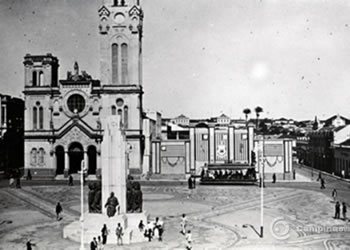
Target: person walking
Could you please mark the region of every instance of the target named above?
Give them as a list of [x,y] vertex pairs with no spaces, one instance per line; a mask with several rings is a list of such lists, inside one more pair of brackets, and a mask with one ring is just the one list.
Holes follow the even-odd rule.
[[181,220],[180,224],[181,228],[180,234],[181,232],[184,236],[186,234],[187,218],[185,214],[182,214]]
[[332,193],[332,197],[335,202],[337,195],[337,190],[335,189],[333,189]]
[[73,186],[74,185],[73,182],[73,177],[70,173],[68,180],[68,184],[69,186]]
[[192,235],[190,230],[188,230],[186,236],[186,240],[187,244],[186,247],[187,250],[191,250],[192,248]]
[[145,227],[144,222],[143,224],[143,220],[140,220],[138,227],[139,231],[142,232],[143,232],[143,231]]
[[90,243],[90,250],[97,250],[97,244],[96,237],[94,237],[92,241]]
[[120,223],[118,223],[118,225],[116,229],[117,243],[117,245],[123,245],[123,241],[122,239],[123,233],[123,229]]
[[32,246],[37,246],[35,244],[31,242],[31,240],[30,240],[28,241],[27,241],[26,245],[26,249],[28,250],[32,250]]
[[320,189],[321,187],[321,189],[325,189],[325,182],[323,178],[320,179],[321,185]]
[[107,242],[107,237],[109,233],[109,231],[106,225],[107,224],[104,224],[102,229],[101,231],[102,239],[102,243],[104,246]]
[[335,207],[335,219],[340,219],[340,205],[339,201],[337,201]]
[[27,171],[26,181],[27,180],[32,180],[32,177],[30,169]]
[[97,245],[97,250],[103,250],[103,245],[101,240],[101,236],[98,236]]
[[342,205],[342,213],[344,221],[348,220],[347,219],[346,215],[347,211],[347,208],[345,202],[343,202]]
[[149,239],[148,240],[150,243],[153,237],[153,230],[154,226],[152,222],[148,221],[148,222],[145,228],[144,236]]
[[276,183],[276,175],[277,174],[273,173],[272,178],[272,183]]
[[58,221],[61,220],[60,214],[63,210],[61,205],[59,201],[56,206],[56,218]]

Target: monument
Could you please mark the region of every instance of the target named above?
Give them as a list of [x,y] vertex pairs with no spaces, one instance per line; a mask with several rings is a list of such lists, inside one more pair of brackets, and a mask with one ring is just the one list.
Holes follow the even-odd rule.
[[[89,243],[93,238],[101,234],[101,229],[105,223],[111,232],[107,244],[117,244],[117,239],[114,233],[119,222],[124,230],[123,243],[127,244],[145,241],[147,240],[144,236],[138,229],[138,225],[141,219],[145,223],[148,218],[145,212],[142,211],[142,194],[139,182],[132,182],[128,181],[128,170],[125,138],[119,116],[109,116],[104,122],[104,133],[101,151],[102,164],[101,168],[101,183],[90,183],[88,196],[88,210],[83,217],[83,221],[75,221],[64,228],[63,236],[75,241],[80,242],[81,238],[81,228],[84,228],[84,242]],[[127,186],[128,188],[128,201],[127,198]]]

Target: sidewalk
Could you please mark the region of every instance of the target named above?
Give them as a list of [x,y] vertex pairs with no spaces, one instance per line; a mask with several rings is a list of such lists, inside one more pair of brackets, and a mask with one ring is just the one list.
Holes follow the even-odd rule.
[[308,166],[296,163],[294,163],[298,166],[308,170],[311,172],[313,171],[315,176],[318,176],[319,171],[320,173],[321,171],[322,175],[327,175],[325,176],[331,177],[338,180],[345,182],[350,183],[350,179],[346,179],[329,173],[327,172],[316,169],[313,168]]

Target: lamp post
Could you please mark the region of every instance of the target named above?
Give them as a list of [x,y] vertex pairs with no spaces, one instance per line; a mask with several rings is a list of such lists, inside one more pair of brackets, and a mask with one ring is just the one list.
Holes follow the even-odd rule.
[[261,179],[260,177],[261,183],[260,182],[261,188],[260,197],[261,201],[260,218],[260,237],[263,238],[263,233],[264,225],[263,227],[264,217],[263,219],[264,211],[264,168],[265,162],[264,145],[264,137],[263,135],[261,155],[262,155],[262,162],[260,171]]
[[83,192],[84,180],[84,176],[85,166],[84,168],[85,163],[83,159],[81,162],[80,180],[81,202],[81,215],[80,219],[81,227],[81,237],[80,242],[81,240],[80,250],[84,250],[85,249],[84,246],[84,197]]

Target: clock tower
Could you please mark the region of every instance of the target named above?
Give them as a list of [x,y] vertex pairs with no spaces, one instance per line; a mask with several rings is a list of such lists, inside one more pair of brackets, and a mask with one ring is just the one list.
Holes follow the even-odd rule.
[[103,107],[102,116],[115,115],[121,116],[122,125],[125,132],[127,142],[130,173],[141,173],[142,169],[142,162],[144,147],[142,131],[142,97],[143,93],[142,84],[142,30],[143,12],[141,8],[139,0],[104,0],[98,12],[99,16],[100,61],[100,77],[101,87],[100,91]]

